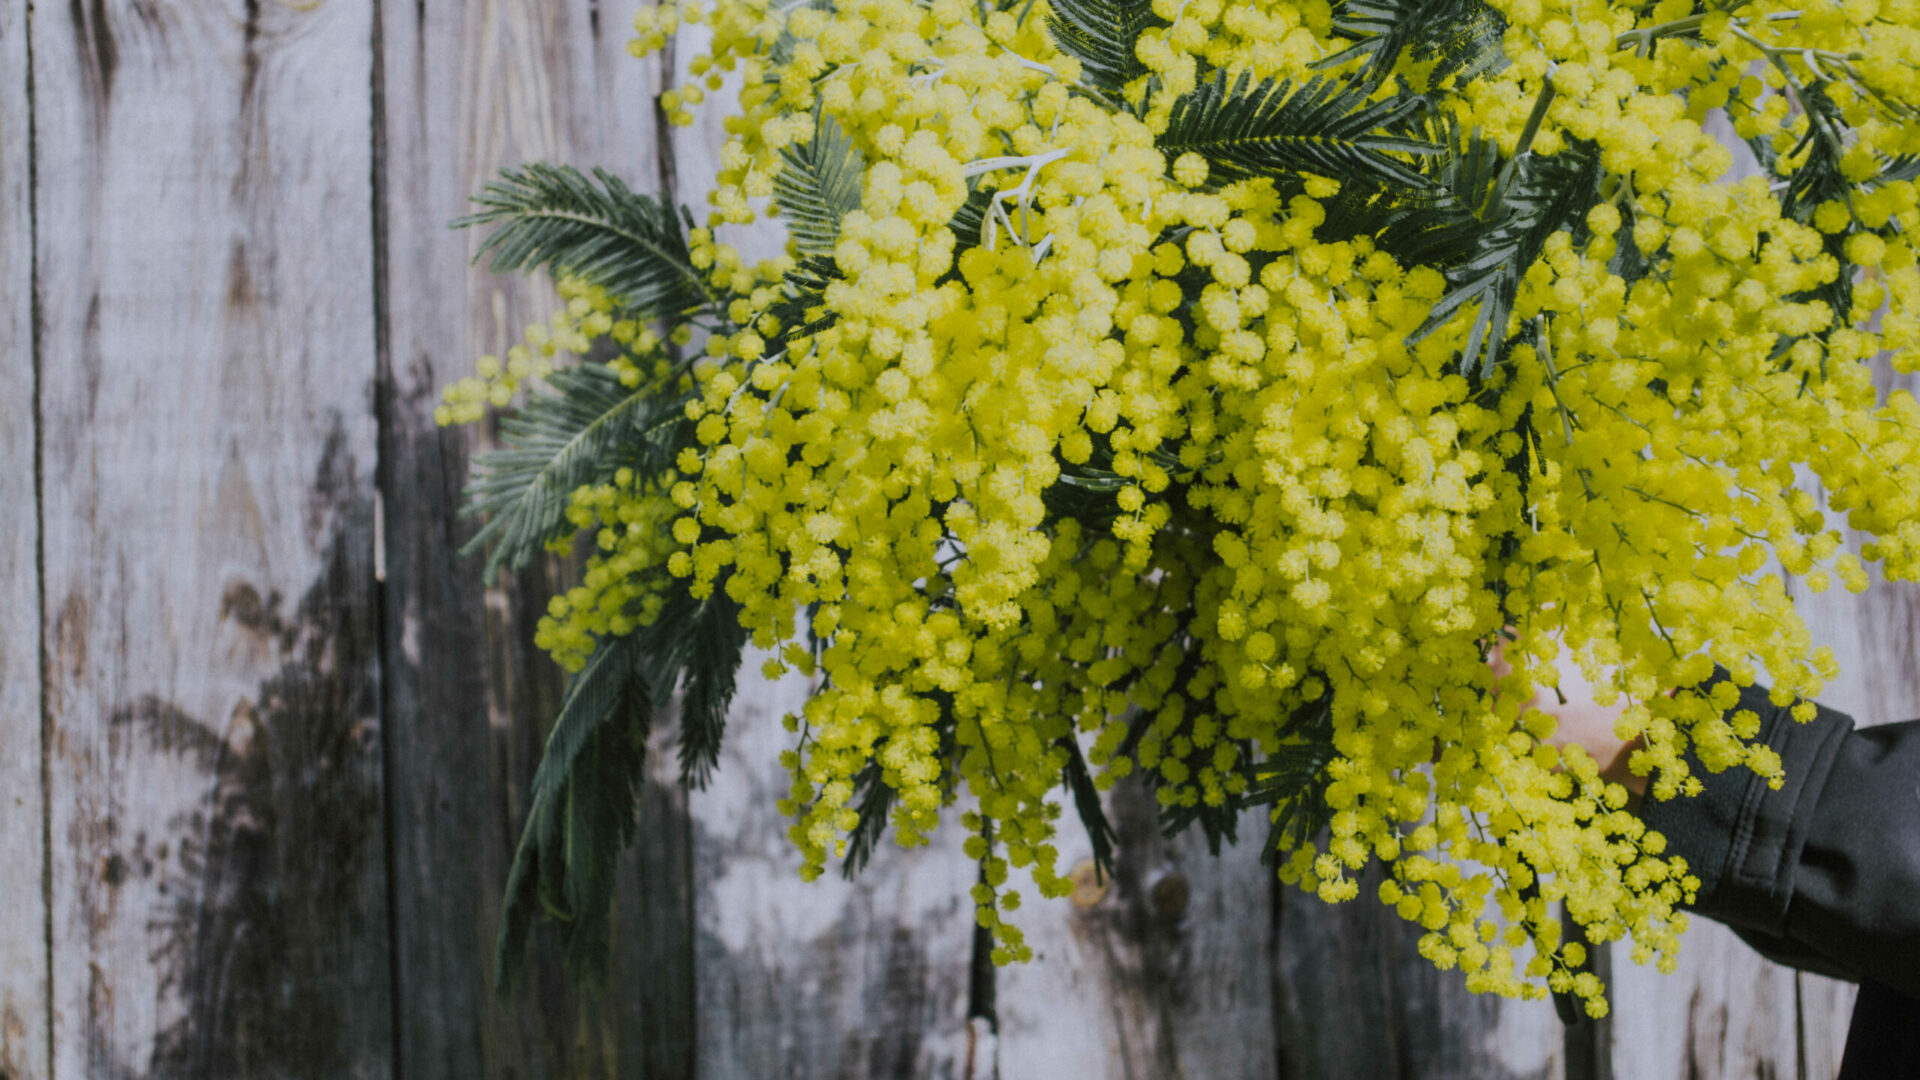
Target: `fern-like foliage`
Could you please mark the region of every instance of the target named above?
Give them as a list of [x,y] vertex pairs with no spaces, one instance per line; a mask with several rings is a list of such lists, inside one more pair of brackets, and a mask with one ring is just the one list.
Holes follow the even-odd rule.
[[837,242],[843,217],[860,206],[863,160],[840,125],[830,114],[816,108],[813,137],[807,142],[782,149],[783,166],[774,177],[774,202],[801,256],[830,256]]
[[1221,71],[1176,101],[1157,146],[1170,160],[1194,151],[1209,162],[1208,186],[1216,187],[1240,180],[1284,174],[1311,174],[1347,181],[1392,183],[1411,190],[1425,186],[1427,177],[1399,154],[1424,155],[1440,152],[1439,145],[1390,131],[1404,128],[1423,106],[1418,97],[1398,96],[1372,102],[1365,84],[1352,78],[1315,77],[1297,85],[1289,80],[1266,79],[1255,83],[1248,72],[1229,82],[1226,71]]
[[1069,753],[1063,772],[1063,780],[1073,797],[1076,812],[1090,840],[1096,873],[1100,880],[1111,880],[1114,870],[1114,854],[1119,838],[1106,815],[1099,790],[1076,740],[1070,734],[1059,743]]
[[1334,745],[1330,704],[1324,700],[1304,706],[1289,722],[1290,736],[1275,753],[1253,767],[1253,776],[1244,798],[1249,805],[1271,805],[1276,807],[1262,859],[1270,865],[1276,864],[1284,847],[1301,847],[1313,840],[1331,821],[1332,811],[1325,796],[1329,778],[1327,766],[1338,754]]
[[956,275],[960,254],[982,244],[988,211],[995,193],[992,189],[976,186],[950,219],[947,227],[955,235],[954,260]]
[[473,200],[485,209],[452,222],[454,227],[498,225],[476,254],[476,260],[491,254],[494,273],[546,267],[556,275],[575,275],[606,288],[637,318],[681,317],[704,307],[711,301],[704,278],[690,261],[683,216],[662,200],[631,191],[622,180],[597,167],[591,179],[572,167],[538,163],[505,171]]
[[843,277],[830,256],[806,256],[785,273],[780,296],[770,307],[768,312],[780,322],[780,340],[784,346],[797,338],[808,337],[832,324],[833,316],[825,306],[826,288]]
[[[1852,185],[1840,168],[1848,143],[1846,122],[1837,103],[1830,96],[1824,81],[1798,87],[1795,95],[1804,108],[1808,127],[1799,144],[1782,156],[1791,159],[1806,149],[1805,160],[1789,175],[1781,203],[1782,215],[1804,224],[1811,224],[1816,210],[1828,202],[1839,202],[1851,208]],[[1840,325],[1853,304],[1853,275],[1844,272],[1804,293],[1790,295],[1787,299],[1797,302],[1823,300],[1835,316],[1828,328],[1813,335],[1824,340],[1834,326]],[[1846,266],[1845,242],[1863,226],[1856,220],[1836,232],[1822,231],[1824,251],[1840,266]],[[1775,353],[1784,354],[1797,339],[1779,341]]]
[[717,763],[723,737],[727,711],[736,689],[736,677],[748,636],[739,618],[739,605],[727,595],[721,582],[708,597],[697,601],[687,619],[685,636],[687,658],[681,664],[684,674],[679,753],[683,781],[697,788],[705,785]]
[[665,604],[653,623],[604,642],[571,681],[533,782],[533,802],[509,877],[507,902],[496,947],[496,986],[506,994],[517,984],[533,927],[543,921],[556,924],[570,968],[589,986],[604,983],[608,955],[607,922],[613,886],[613,867],[636,831],[635,792],[643,780],[646,741],[654,714],[670,706],[675,688],[681,689],[680,756],[683,782],[699,786],[714,766],[747,635],[722,581],[707,598],[693,597],[691,579],[667,578]]
[[1882,184],[1900,181],[1912,181],[1920,178],[1920,155],[1902,155],[1889,160],[1882,169],[1876,182]]
[[[1539,257],[1549,237],[1561,230],[1583,231],[1586,212],[1599,200],[1600,161],[1591,145],[1576,141],[1551,157],[1523,152],[1516,158],[1503,157],[1495,143],[1448,120],[1428,123],[1419,139],[1444,151],[1421,160],[1422,185],[1410,188],[1376,179],[1344,185],[1338,196],[1325,202],[1326,218],[1319,230],[1323,236],[1367,236],[1403,265],[1429,265],[1444,272],[1449,288],[1411,339],[1417,341],[1445,325],[1463,309],[1475,312],[1461,361],[1462,372],[1479,378],[1497,366],[1507,346],[1506,329],[1521,276]],[[1639,274],[1645,266],[1621,263],[1622,274]],[[1622,245],[1626,260],[1639,257],[1630,242]]]
[[620,467],[643,467],[668,460],[685,440],[684,423],[684,395],[662,395],[657,387],[627,388],[609,367],[585,361],[578,366],[556,370],[547,380],[548,390],[531,392],[525,406],[503,418],[501,429],[507,448],[482,454],[475,461],[462,516],[485,515],[486,523],[463,549],[463,554],[490,548],[485,577],[490,585],[503,566],[518,570],[549,542],[568,531],[565,514],[572,493],[582,485],[607,482]]
[[1082,82],[1119,101],[1125,85],[1149,73],[1146,65],[1137,57],[1136,44],[1144,31],[1167,24],[1153,12],[1151,0],[1054,0],[1047,27],[1058,49],[1080,61]]
[[832,0],[773,0],[767,7],[768,15],[782,17],[782,29],[767,53],[765,80],[770,83],[777,83],[781,74],[791,65],[801,40],[787,24],[786,17],[802,9],[831,11],[833,7]]
[[1319,231],[1326,236],[1367,236],[1404,265],[1447,265],[1467,259],[1476,251],[1487,213],[1493,208],[1495,191],[1503,163],[1497,144],[1475,133],[1465,133],[1451,118],[1427,131],[1426,137],[1447,149],[1420,162],[1428,183],[1412,191],[1388,184],[1348,184],[1333,199],[1323,202],[1326,218]]
[[1500,361],[1506,346],[1507,327],[1522,275],[1539,258],[1548,239],[1557,231],[1583,228],[1585,215],[1599,199],[1600,160],[1591,144],[1577,143],[1552,156],[1523,155],[1520,160],[1508,163],[1490,194],[1490,204],[1481,210],[1487,221],[1472,230],[1476,238],[1466,258],[1434,260],[1445,272],[1449,288],[1411,339],[1418,340],[1447,324],[1455,314],[1472,306],[1476,315],[1460,360],[1462,371],[1470,377],[1484,378]]
[[1385,82],[1403,53],[1420,62],[1434,62],[1427,84],[1437,86],[1451,80],[1470,80],[1505,67],[1507,62],[1501,43],[1507,24],[1503,16],[1480,0],[1343,0],[1334,7],[1333,33],[1354,43],[1316,64],[1327,69],[1364,57],[1359,73],[1366,85],[1377,86]]
[[576,976],[586,982],[604,982],[609,961],[609,916],[615,862],[636,831],[635,798],[643,773],[654,696],[639,669],[640,639],[631,636],[604,644],[572,678],[532,786],[532,804],[509,875],[495,958],[496,986],[505,995],[519,984],[533,927],[544,919],[558,925],[563,953]]
[[849,835],[846,855],[842,867],[843,878],[852,880],[865,869],[885,830],[896,799],[895,789],[884,781],[882,769],[877,759],[869,761],[854,778],[855,805],[858,818],[856,826]]

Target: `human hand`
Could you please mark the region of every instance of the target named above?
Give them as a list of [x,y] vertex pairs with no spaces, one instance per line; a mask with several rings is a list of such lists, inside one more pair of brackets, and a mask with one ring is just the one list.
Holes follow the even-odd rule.
[[[1539,710],[1556,718],[1555,732],[1545,741],[1554,746],[1578,745],[1599,764],[1602,779],[1623,785],[1636,800],[1645,795],[1649,778],[1632,773],[1628,764],[1632,753],[1644,746],[1644,739],[1623,740],[1613,732],[1617,721],[1628,705],[1623,698],[1609,706],[1596,704],[1592,687],[1569,653],[1563,650],[1556,660],[1558,695],[1549,687],[1544,694],[1537,690],[1522,708]],[[1506,677],[1512,670],[1504,658],[1498,638],[1487,660],[1496,677]]]

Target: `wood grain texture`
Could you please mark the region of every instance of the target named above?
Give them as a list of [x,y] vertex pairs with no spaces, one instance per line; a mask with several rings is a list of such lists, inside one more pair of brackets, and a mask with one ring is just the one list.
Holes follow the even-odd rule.
[[1425,1080],[1429,1078],[1532,1078],[1558,1080],[1565,1075],[1562,1027],[1548,1002],[1519,1002],[1468,994],[1457,971],[1441,972],[1416,953],[1422,930],[1376,900],[1379,870],[1371,867],[1361,879],[1358,898],[1334,906],[1294,889],[1282,892],[1277,945],[1276,999],[1281,1033],[1281,1077],[1291,1080]]
[[527,791],[563,687],[560,671],[531,641],[560,567],[547,561],[484,589],[481,558],[456,554],[473,529],[457,517],[470,456],[482,440],[474,429],[440,431],[430,418],[442,387],[471,372],[475,358],[516,344],[526,323],[545,320],[555,303],[550,285],[469,265],[483,235],[446,228],[499,169],[538,160],[609,167],[641,191],[655,188],[651,67],[626,55],[626,3],[425,0],[382,5],[383,274],[386,338],[382,391],[387,593],[387,705],[398,718],[389,741],[398,991],[404,1001],[398,1045],[403,1075],[416,1078],[685,1077],[691,1070],[691,961],[683,798],[667,788],[645,792],[642,848],[625,863],[616,914],[614,984],[603,998],[576,994],[561,967],[542,951],[517,1002],[503,1007],[490,992],[492,946],[505,878],[526,810]]
[[373,1079],[391,1073],[373,553],[374,341],[368,133],[371,2],[348,0],[319,5],[98,1],[41,7],[33,22],[44,467],[45,639],[52,762],[54,1074],[74,1078],[253,1076]]
[[1800,1080],[1832,1080],[1839,1073],[1858,989],[1858,985],[1804,972],[1796,972],[1799,1053],[1797,1074]]
[[749,652],[719,765],[710,787],[691,796],[696,919],[698,1074],[702,1078],[765,1077],[878,1080],[902,1077],[966,1080],[968,970],[972,936],[973,863],[961,852],[958,820],[947,821],[929,846],[905,851],[885,839],[860,877],[846,882],[835,865],[814,883],[798,879],[799,857],[774,806],[791,784],[777,757],[794,739],[779,724],[782,714],[800,708],[808,688],[802,676],[769,681],[756,674],[764,656]]
[[1616,1077],[1728,1078],[1796,1076],[1799,1056],[1796,973],[1760,958],[1727,928],[1697,917],[1682,942],[1678,969],[1671,977],[1632,963],[1615,963],[1611,999],[1615,1002],[1613,1060]]
[[1036,953],[1032,963],[1000,969],[996,982],[1000,1067],[1004,1077],[1095,1076],[1118,1078],[1268,1078],[1277,1074],[1273,980],[1276,882],[1259,860],[1259,842],[1266,832],[1264,814],[1250,811],[1241,825],[1242,843],[1213,856],[1197,828],[1169,842],[1160,835],[1154,798],[1142,784],[1118,784],[1109,796],[1109,815],[1120,838],[1112,880],[1099,880],[1083,829],[1069,807],[1060,818],[1062,866],[1071,870],[1077,891],[1067,900],[1042,900],[1028,880],[1021,887],[1026,902],[1014,916]]
[[44,832],[43,748],[39,650],[40,604],[38,595],[34,377],[28,49],[25,0],[0,0],[0,385],[7,389],[0,397],[0,611],[7,613],[0,620],[0,878],[6,883],[0,889],[0,1080],[44,1080],[49,1074]]

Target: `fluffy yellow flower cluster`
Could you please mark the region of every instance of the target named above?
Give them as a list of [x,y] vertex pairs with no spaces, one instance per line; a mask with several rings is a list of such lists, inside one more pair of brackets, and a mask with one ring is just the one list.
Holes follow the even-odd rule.
[[[569,284],[570,309],[534,345],[617,338],[625,382],[683,395],[692,435],[667,470],[582,486],[569,522],[600,533],[586,583],[556,603],[540,640],[576,669],[601,641],[654,621],[669,583],[730,599],[755,644],[817,679],[790,752],[792,837],[816,875],[879,804],[904,844],[923,840],[962,791],[983,880],[975,896],[1002,961],[1031,954],[1011,920],[1013,867],[1058,896],[1057,790],[1147,772],[1169,820],[1229,829],[1240,808],[1280,795],[1282,879],[1343,901],[1371,859],[1389,867],[1378,898],[1427,929],[1420,951],[1485,992],[1605,999],[1554,911],[1561,903],[1593,942],[1632,937],[1635,960],[1670,966],[1692,880],[1580,751],[1547,746],[1551,718],[1518,708],[1568,648],[1605,694],[1628,699],[1619,734],[1646,738],[1633,763],[1663,798],[1698,788],[1685,760],[1778,773],[1734,689],[1766,673],[1776,701],[1805,703],[1832,673],[1769,567],[1863,589],[1867,570],[1842,548],[1831,513],[1878,538],[1865,552],[1890,578],[1920,577],[1920,405],[1876,388],[1868,361],[1920,367],[1920,273],[1914,258],[1920,10],[1912,0],[1615,4],[1589,0],[1152,0],[980,0],[690,0],[639,14],[635,54],[657,48],[684,22],[710,23],[712,47],[664,104],[680,120],[732,71],[744,79],[711,215],[686,246],[721,315],[700,356],[676,367],[608,290]],[[837,148],[858,182],[813,250],[750,267],[720,237],[766,207],[800,220],[788,182]],[[524,352],[449,392],[446,420],[470,420],[542,368]],[[1730,150],[1701,129],[1719,109],[1750,144],[1763,175],[1729,183]],[[1483,661],[1505,627],[1514,675],[1498,687]],[[1825,508],[1794,485],[1798,465],[1834,494]]]

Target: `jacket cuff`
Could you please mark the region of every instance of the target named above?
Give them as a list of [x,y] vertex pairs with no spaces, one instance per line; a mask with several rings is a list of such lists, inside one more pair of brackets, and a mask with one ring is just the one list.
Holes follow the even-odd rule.
[[1772,705],[1765,688],[1755,685],[1743,688],[1733,711],[1752,710],[1761,718],[1760,739],[1778,753],[1784,773],[1784,785],[1776,791],[1744,766],[1733,766],[1717,774],[1709,773],[1689,747],[1685,759],[1704,787],[1699,796],[1661,800],[1647,799],[1640,814],[1647,825],[1667,838],[1667,854],[1683,856],[1700,885],[1696,900],[1685,907],[1719,922],[1769,935],[1783,936],[1793,883],[1812,809],[1824,787],[1841,742],[1853,727],[1848,716],[1820,706],[1811,722],[1794,721],[1790,708]]

